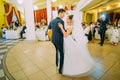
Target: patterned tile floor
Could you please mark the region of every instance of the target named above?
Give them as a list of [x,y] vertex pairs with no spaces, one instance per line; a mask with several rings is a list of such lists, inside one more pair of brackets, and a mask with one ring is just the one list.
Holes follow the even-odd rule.
[[21,41],[19,40],[4,40],[0,39],[0,80],[8,80],[8,79],[5,75],[3,68],[3,58],[6,52],[15,45]]
[[[6,66],[9,72],[15,79],[16,80],[120,80],[120,44],[117,46],[113,46],[108,43],[108,41],[105,42],[104,46],[101,46],[97,43],[100,41],[96,40],[91,41],[93,42],[88,43],[88,46],[90,53],[92,56],[96,64],[96,68],[94,68],[93,73],[88,76],[84,77],[69,77],[63,76],[59,74],[58,75],[58,70],[55,65],[55,49],[51,42],[50,41],[42,42],[34,41],[36,42],[29,42],[23,41],[21,42],[17,45],[11,49],[9,51],[6,58]],[[2,75],[3,77],[3,74]]]

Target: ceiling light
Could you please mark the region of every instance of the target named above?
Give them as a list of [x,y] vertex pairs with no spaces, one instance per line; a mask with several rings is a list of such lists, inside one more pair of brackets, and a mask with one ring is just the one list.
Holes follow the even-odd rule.
[[23,0],[17,0],[19,4],[23,4]]
[[59,5],[59,9],[63,9],[64,8],[63,5]]
[[99,13],[100,12],[103,10],[99,9]]
[[52,0],[52,2],[56,2],[58,0]]
[[120,8],[120,3],[118,5]]
[[34,6],[34,10],[38,10],[38,6]]

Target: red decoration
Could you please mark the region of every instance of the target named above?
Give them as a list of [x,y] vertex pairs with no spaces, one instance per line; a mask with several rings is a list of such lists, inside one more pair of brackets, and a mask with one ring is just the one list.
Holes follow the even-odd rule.
[[[13,13],[13,6],[12,9],[10,13],[7,17],[8,25],[10,25],[12,21]],[[6,10],[6,14],[9,10],[9,6],[10,8],[9,4],[7,4],[5,6]]]
[[47,25],[47,9],[45,8],[46,9],[35,10],[34,13],[34,17],[35,23],[40,23],[42,19],[45,19],[46,20],[46,24],[44,25]]

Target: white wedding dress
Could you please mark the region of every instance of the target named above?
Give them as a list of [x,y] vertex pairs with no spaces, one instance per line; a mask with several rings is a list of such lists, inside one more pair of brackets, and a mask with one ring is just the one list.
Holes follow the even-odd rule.
[[[86,36],[85,35],[83,31],[83,29],[80,22],[81,21],[80,19],[82,18],[79,18],[80,13],[79,10],[81,6],[79,6],[84,4],[81,3],[82,4],[78,5],[73,15],[73,28],[72,35],[70,35],[66,37],[64,37],[64,60],[63,71],[63,75],[68,76],[85,76],[89,74],[90,72],[91,74],[91,72],[94,67],[94,62],[92,58],[89,53],[87,46],[88,41]],[[80,0],[83,2],[84,3],[84,0]]]
[[[64,60],[63,71],[63,75],[70,76],[85,76],[89,74],[93,68],[94,64],[92,59],[90,55],[89,56],[89,52],[86,44],[82,43],[83,41],[80,42],[75,39],[73,34],[71,35],[70,35],[66,37],[64,37]],[[86,41],[87,43],[87,39],[85,35]],[[82,38],[81,40],[83,40]],[[84,41],[85,43],[85,40]]]

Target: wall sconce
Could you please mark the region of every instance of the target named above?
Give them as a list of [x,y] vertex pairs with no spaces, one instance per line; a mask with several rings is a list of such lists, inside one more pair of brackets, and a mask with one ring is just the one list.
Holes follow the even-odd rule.
[[106,6],[106,10],[110,10],[110,9],[109,5],[107,8]]

